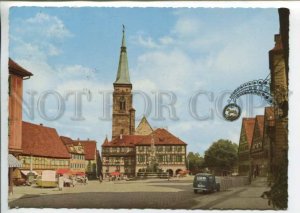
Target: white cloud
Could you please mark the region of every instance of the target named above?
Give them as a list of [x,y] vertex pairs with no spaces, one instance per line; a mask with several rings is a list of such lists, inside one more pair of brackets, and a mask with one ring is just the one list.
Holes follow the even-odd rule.
[[34,16],[23,21],[27,25],[27,29],[19,29],[18,28],[19,32],[30,33],[36,33],[47,38],[61,39],[72,36],[72,35],[69,30],[65,27],[64,23],[58,18],[55,16],[51,16],[47,14],[43,13],[38,13]]
[[143,75],[133,76],[138,79],[142,78],[143,79],[147,79],[153,81],[152,85],[158,85],[159,89],[175,91],[181,90],[185,87],[187,83],[187,79],[189,79],[194,67],[193,61],[183,52],[179,50],[175,50],[171,51],[154,51],[148,52],[140,56],[135,69],[135,73],[143,73]]
[[137,38],[135,38],[140,45],[146,48],[158,48],[159,46],[159,45],[155,43],[151,37],[143,37],[142,35],[138,35]]
[[139,79],[135,81],[134,80],[134,84],[133,86],[134,90],[139,90],[145,92],[155,91],[159,88],[158,87],[154,80],[147,78],[143,78],[145,79]]
[[174,41],[174,39],[172,37],[168,36],[164,36],[159,39],[159,40],[162,45],[168,45],[173,43]]
[[48,55],[51,56],[57,56],[61,54],[61,50],[55,46],[49,43],[48,45],[47,43],[48,49]]
[[96,75],[95,74],[95,70],[78,64],[76,64],[74,65],[62,66],[58,68],[58,76],[61,78],[68,78],[75,79],[77,78],[89,80],[91,79],[95,79]]
[[195,18],[192,18],[184,16],[178,16],[178,19],[175,25],[173,33],[180,37],[192,37],[200,34],[201,26],[202,25],[200,21]]

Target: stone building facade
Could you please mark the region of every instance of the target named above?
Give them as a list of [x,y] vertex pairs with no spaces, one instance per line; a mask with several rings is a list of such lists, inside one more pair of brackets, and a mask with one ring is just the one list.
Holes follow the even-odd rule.
[[186,148],[187,144],[166,130],[166,129],[159,128],[147,135],[121,135],[109,142],[106,138],[102,146],[102,160],[104,177],[109,176],[113,172],[117,172],[129,176],[135,176],[139,172],[145,171],[149,162],[150,152],[151,140],[154,139],[155,150],[158,163],[158,167],[172,176],[178,174],[179,171],[186,171]]
[[266,107],[263,115],[258,115],[254,118],[243,118],[238,153],[238,171],[239,175],[248,176],[269,176],[271,171],[271,159],[272,141],[274,137],[274,107]]
[[252,140],[250,151],[251,165],[251,174],[253,174],[256,176],[265,176],[267,172],[267,160],[265,156],[263,145],[264,133],[264,116],[262,115],[257,115],[255,118],[254,130]]
[[263,171],[262,174],[267,176],[269,177],[271,173],[271,167],[272,157],[271,153],[272,149],[272,142],[274,139],[274,129],[275,123],[274,108],[272,107],[267,107],[265,108],[264,117],[264,127],[263,134],[264,132],[263,141],[263,155],[265,163],[265,171]]
[[156,157],[160,168],[165,172],[167,172],[172,176],[177,174],[181,171],[186,171],[186,144],[181,140],[173,135],[165,129],[161,128],[158,128],[148,135],[142,136],[142,140],[135,144],[136,162],[136,169],[135,167],[136,172],[143,172],[147,167],[149,161],[150,155],[150,149],[152,137],[153,137],[154,141]]
[[8,90],[9,96],[9,113],[8,124],[9,148],[9,152],[16,156],[22,152],[22,108],[23,86],[23,80],[28,79],[32,74],[13,61],[12,59],[9,59],[9,80],[8,84],[9,86]]
[[99,177],[98,164],[97,166],[98,161],[97,156],[97,142],[94,140],[86,139],[88,140],[84,140],[76,139],[78,140],[74,140],[74,145],[82,145],[84,150],[85,168],[85,172],[89,179],[95,179]]
[[116,80],[114,83],[113,101],[112,140],[110,141],[106,138],[102,145],[102,168],[103,176],[106,177],[115,172],[129,176],[135,176],[138,172],[143,170],[147,167],[149,156],[149,151],[152,138],[154,138],[154,143],[159,165],[158,167],[164,171],[168,171],[172,175],[177,173],[181,170],[186,170],[186,148],[187,144],[169,132],[165,129],[159,129],[153,130],[146,118],[144,116],[136,129],[135,126],[135,111],[132,106],[133,102],[132,97],[132,85],[130,81],[125,40],[125,33],[123,28],[123,33],[121,49],[118,70]]
[[287,158],[288,146],[288,77],[288,66],[286,61],[286,57],[284,48],[289,48],[287,47],[283,47],[283,38],[281,34],[277,34],[275,37],[275,47],[269,52],[269,56],[271,76],[271,92],[273,96],[274,100],[274,115],[275,119],[274,130],[274,137],[272,141],[272,148],[271,153],[272,163],[271,173],[275,174],[281,161],[285,158]]
[[23,80],[29,79],[33,74],[27,70],[22,67],[10,58],[9,57],[8,69],[9,73],[8,84],[8,114],[9,112],[8,119],[8,152],[9,150],[8,160],[9,172],[8,170],[9,178],[9,193],[13,193],[13,181],[15,177],[14,172],[19,169],[15,169],[21,166],[21,164],[18,160],[18,156],[22,153],[22,110],[23,88]]
[[39,125],[26,122],[23,121],[22,126],[23,129],[22,134],[22,152],[19,156],[19,159],[22,163],[21,171],[33,170],[39,174],[44,170],[55,170],[63,168],[70,168],[70,155],[67,148],[62,141],[59,136],[57,132],[54,128],[47,127],[41,124]]
[[[262,128],[256,128],[261,125],[255,124],[256,127],[253,136],[253,142],[250,153],[252,161],[251,160],[253,170],[249,169],[249,174],[252,175],[255,169],[260,171],[258,175],[269,176],[274,180],[278,176],[280,164],[285,161],[287,161],[288,155],[288,76],[289,68],[288,64],[289,54],[289,10],[284,8],[279,8],[280,34],[274,35],[275,44],[273,49],[269,51],[269,64],[271,80],[270,90],[273,98],[273,103],[271,107],[266,107],[265,109]],[[242,149],[244,143],[240,139],[240,145],[239,150]],[[243,164],[242,158],[239,158],[239,164]],[[247,174],[239,169],[239,174]],[[241,139],[244,137],[241,131]],[[261,123],[256,119],[257,123]]]
[[254,130],[255,120],[254,118],[243,118],[240,136],[238,152],[238,171],[239,175],[249,176],[250,172],[250,167],[251,163],[250,158],[250,150],[252,142],[253,134]]
[[132,85],[130,81],[128,65],[126,45],[125,42],[125,33],[123,29],[123,35],[121,48],[120,55],[118,70],[116,79],[113,85],[114,87],[113,98],[112,131],[112,137],[113,139],[120,135],[120,134],[125,135],[130,135],[134,134],[135,128],[135,110],[132,106]]
[[74,142],[71,138],[63,136],[60,136],[61,139],[67,148],[68,151],[70,155],[70,168],[76,175],[76,173],[80,174],[81,173],[85,173],[86,164],[85,161],[85,154],[83,145],[79,142],[78,143]]

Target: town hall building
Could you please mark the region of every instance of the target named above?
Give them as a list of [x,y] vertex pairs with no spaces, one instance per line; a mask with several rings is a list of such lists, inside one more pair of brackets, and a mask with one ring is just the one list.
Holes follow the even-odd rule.
[[127,54],[125,39],[125,33],[123,28],[123,33],[121,49],[118,70],[116,79],[113,84],[114,88],[113,97],[112,128],[112,140],[110,141],[106,138],[102,146],[102,169],[105,178],[115,171],[123,175],[132,176],[136,176],[138,172],[144,171],[149,163],[151,145],[154,141],[156,159],[157,157],[158,166],[163,172],[167,172],[172,176],[182,171],[186,170],[186,148],[187,144],[164,128],[153,129],[145,117],[144,116],[137,128],[135,126],[135,109],[133,108],[132,91],[132,86],[129,74]]

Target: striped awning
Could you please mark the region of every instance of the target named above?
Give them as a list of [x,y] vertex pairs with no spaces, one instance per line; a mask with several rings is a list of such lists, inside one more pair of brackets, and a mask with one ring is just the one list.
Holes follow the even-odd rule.
[[19,160],[15,158],[12,154],[8,154],[8,164],[9,168],[17,168],[22,167],[22,163],[18,161]]

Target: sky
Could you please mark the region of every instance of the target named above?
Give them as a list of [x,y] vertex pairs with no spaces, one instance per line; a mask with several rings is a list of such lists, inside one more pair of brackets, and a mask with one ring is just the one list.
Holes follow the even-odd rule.
[[[99,150],[105,138],[111,138],[111,114],[110,107],[112,91],[117,72],[122,35],[122,24],[125,24],[126,40],[130,77],[134,92],[133,105],[136,110],[136,126],[144,114],[152,126],[165,128],[188,144],[188,151],[198,152],[202,155],[212,143],[222,138],[238,143],[242,118],[262,114],[264,107],[268,105],[258,97],[246,96],[241,98],[239,104],[242,108],[242,115],[237,121],[231,122],[225,121],[221,115],[229,94],[241,84],[253,80],[266,78],[269,74],[268,51],[274,47],[274,35],[279,32],[279,22],[277,9],[260,9],[156,8],[119,8],[89,7],[74,8],[68,7],[57,8],[53,7],[12,7],[9,12],[9,54],[11,58],[34,74],[29,80],[25,80],[23,95],[24,100],[23,120],[56,128],[59,135],[68,136],[74,139],[92,139],[97,141]],[[82,99],[82,116],[75,116],[75,100],[74,91],[84,92]],[[159,98],[165,105],[173,101],[173,111],[163,106],[161,116],[157,107]]]

